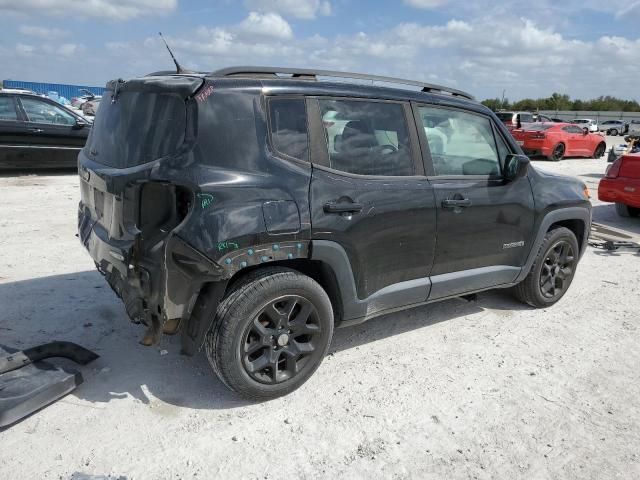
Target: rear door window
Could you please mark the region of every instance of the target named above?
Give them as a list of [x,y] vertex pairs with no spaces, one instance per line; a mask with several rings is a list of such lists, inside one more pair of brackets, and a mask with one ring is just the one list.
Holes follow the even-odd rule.
[[331,168],[353,174],[383,176],[414,176],[414,170],[407,124],[402,104],[396,103],[374,101],[319,99],[319,103]]
[[27,116],[28,122],[60,125],[71,126],[76,123],[76,118],[71,114],[62,108],[49,103],[40,99],[21,97],[20,101]]
[[13,98],[6,96],[0,96],[0,120],[11,121],[17,121],[18,117]]
[[306,107],[304,99],[300,98],[273,98],[268,101],[269,109],[269,125],[271,140],[272,144],[276,151],[287,156],[308,162],[308,137]]
[[434,170],[437,176],[477,175],[496,176],[501,174],[501,157],[509,151],[503,142],[499,147],[496,141],[490,119],[482,115],[457,110],[434,107],[420,107],[419,111],[430,152]]

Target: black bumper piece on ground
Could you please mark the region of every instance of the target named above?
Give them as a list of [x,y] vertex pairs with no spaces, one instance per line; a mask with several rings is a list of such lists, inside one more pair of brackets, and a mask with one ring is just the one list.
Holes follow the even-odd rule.
[[52,342],[47,344],[19,351],[13,351],[7,347],[0,346],[0,428],[6,427],[42,408],[69,393],[84,381],[81,373],[74,370],[54,365],[42,360],[55,357],[61,357],[69,359],[81,365],[85,365],[98,358],[96,353],[70,342]]

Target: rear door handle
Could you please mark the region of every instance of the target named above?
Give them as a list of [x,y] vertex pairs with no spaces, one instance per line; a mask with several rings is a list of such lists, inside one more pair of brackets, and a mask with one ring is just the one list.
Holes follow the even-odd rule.
[[472,204],[471,200],[467,198],[463,198],[465,199],[446,199],[442,201],[442,207],[445,208],[456,208],[461,207],[465,208],[471,206]]
[[353,203],[341,203],[327,202],[323,208],[324,212],[329,213],[348,213],[353,214],[361,212],[363,208],[363,204]]
[[29,129],[30,132],[35,133],[42,133],[45,131],[42,129],[36,128],[33,128]]

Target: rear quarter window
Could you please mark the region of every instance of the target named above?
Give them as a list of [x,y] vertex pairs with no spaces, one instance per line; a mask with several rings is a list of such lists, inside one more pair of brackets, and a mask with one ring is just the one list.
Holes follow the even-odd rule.
[[309,156],[307,118],[305,102],[303,98],[272,98],[268,100],[269,128],[271,143],[276,151],[286,156],[305,161],[308,161]]

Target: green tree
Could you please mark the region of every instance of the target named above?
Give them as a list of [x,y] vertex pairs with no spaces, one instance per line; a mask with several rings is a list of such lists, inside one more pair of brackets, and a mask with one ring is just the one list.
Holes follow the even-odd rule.
[[495,98],[493,99],[488,99],[481,102],[481,103],[489,108],[494,112],[504,108],[508,108],[508,100],[505,99],[504,106],[502,100],[499,98]]
[[626,100],[611,96],[602,96],[589,100],[585,100],[577,99],[572,101],[567,94],[553,93],[550,97],[535,99],[522,99],[510,105],[507,99],[505,105],[501,107],[501,100],[497,98],[485,100],[482,103],[495,111],[500,108],[529,111],[544,110],[599,111],[613,111],[636,112],[640,111],[640,104],[635,100]]

